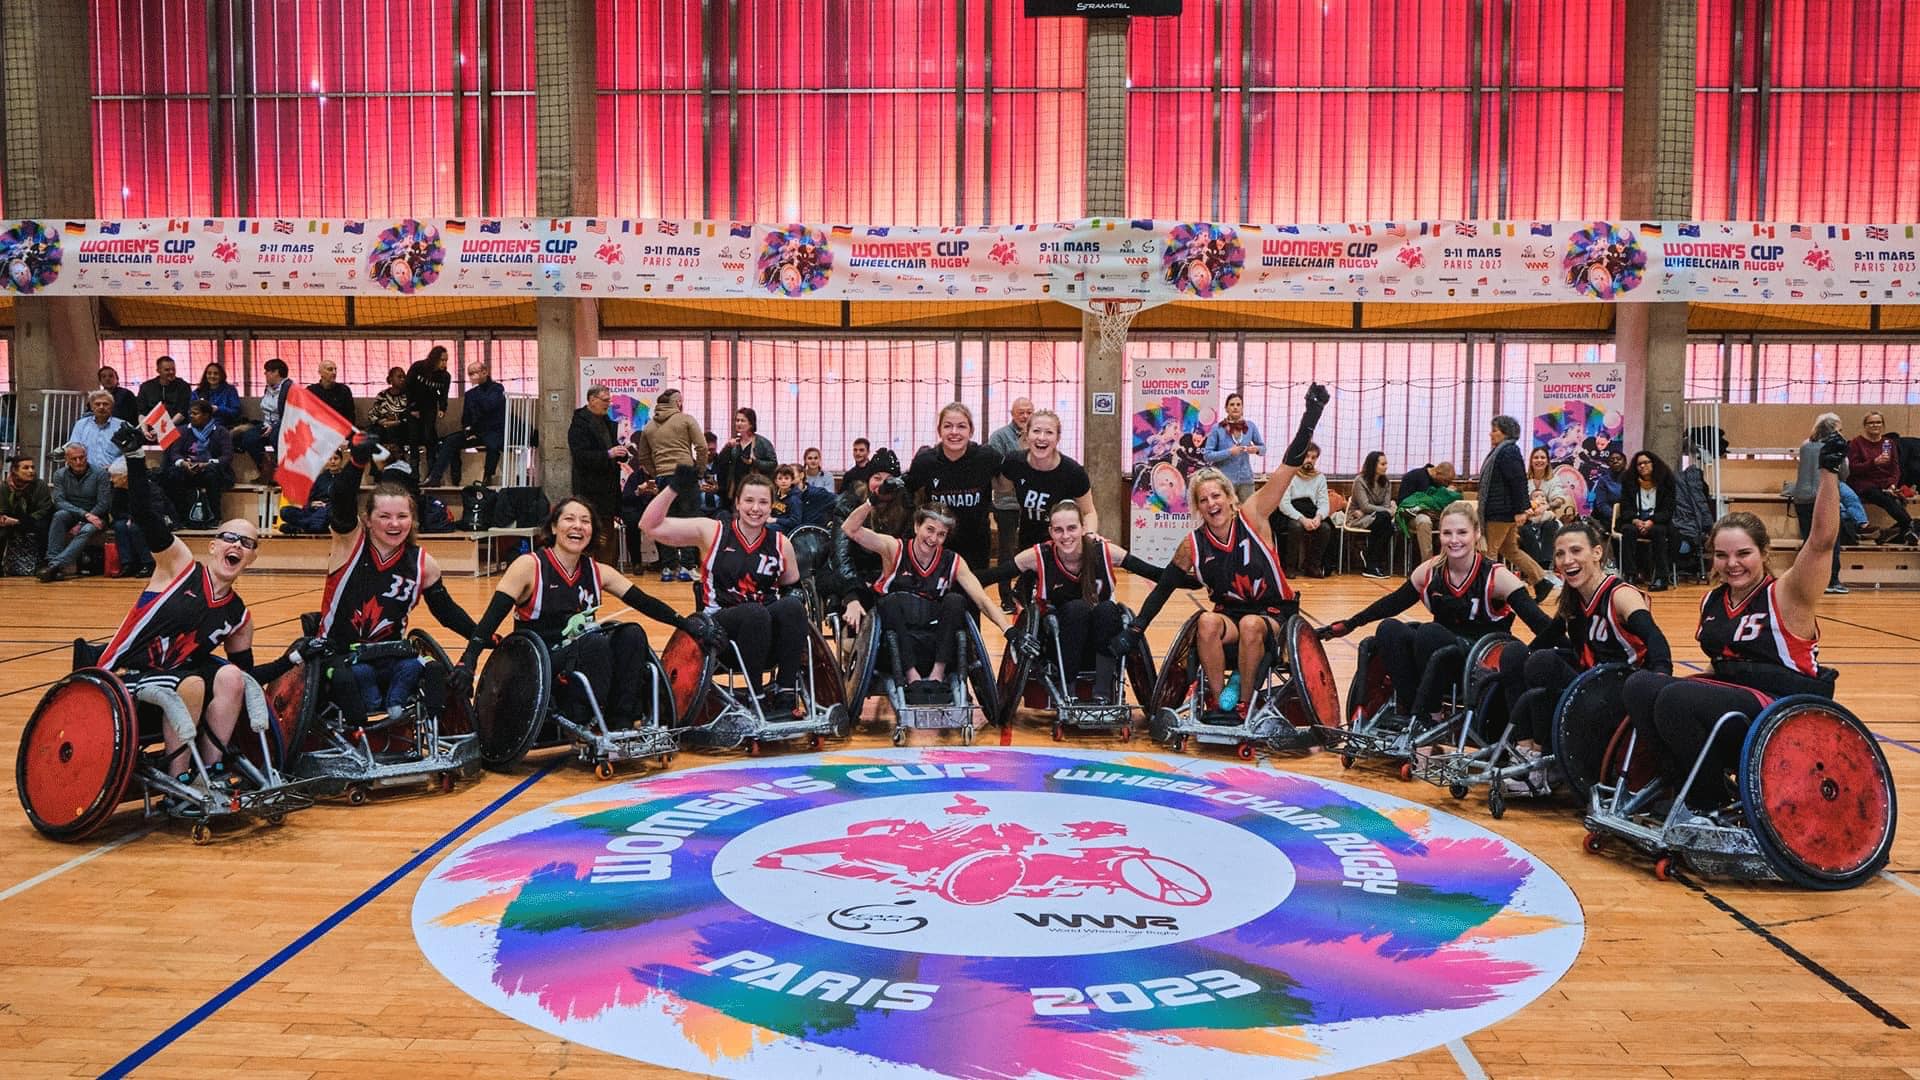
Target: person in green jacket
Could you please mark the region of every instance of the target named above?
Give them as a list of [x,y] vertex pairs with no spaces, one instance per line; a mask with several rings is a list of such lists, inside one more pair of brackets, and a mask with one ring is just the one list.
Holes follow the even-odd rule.
[[1434,486],[1399,498],[1396,510],[1396,522],[1403,535],[1409,537],[1416,546],[1418,560],[1424,560],[1436,554],[1434,532],[1440,511],[1449,504],[1462,498],[1462,494],[1452,486],[1456,475],[1451,462],[1441,462],[1428,470],[1434,481]]

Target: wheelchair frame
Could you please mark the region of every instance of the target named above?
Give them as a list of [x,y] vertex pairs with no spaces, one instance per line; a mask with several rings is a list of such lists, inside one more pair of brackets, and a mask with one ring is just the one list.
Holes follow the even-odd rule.
[[[905,700],[904,688],[894,673],[881,671],[880,656],[882,647],[893,649],[895,658],[900,658],[901,643],[895,631],[881,629],[880,614],[877,609],[867,612],[856,640],[847,701],[850,716],[857,721],[876,684],[895,715],[889,738],[894,746],[904,746],[912,730],[958,730],[963,745],[971,745],[980,725],[975,723],[974,714],[977,709],[985,721],[998,722],[1001,716],[997,682],[987,664],[987,654],[976,616],[970,612],[959,645],[959,662],[946,676],[951,705],[909,705]],[[876,639],[876,634],[884,634],[885,642]]]
[[[529,630],[519,629],[500,642],[475,688],[473,716],[483,763],[494,770],[507,768],[533,750],[568,745],[581,763],[592,767],[598,780],[612,780],[617,763],[652,758],[664,768],[679,749],[676,732],[660,722],[662,702],[670,703],[665,671],[649,645],[646,658],[649,671],[649,721],[628,729],[610,730],[590,681],[553,671],[552,652],[543,639]],[[493,737],[495,700],[506,690],[498,682],[512,680],[513,674],[503,670],[499,681],[487,678],[508,651],[525,654],[522,662],[534,668],[534,716],[522,730]],[[561,685],[578,687],[587,699],[590,715],[576,720],[557,706],[555,691]],[[623,623],[611,620],[592,624],[580,634],[609,632]],[[551,720],[551,735],[543,741],[540,736]]]
[[[1010,730],[1035,680],[1034,661],[1044,660],[1037,674],[1046,699],[1041,707],[1055,713],[1050,730],[1054,741],[1062,741],[1068,731],[1116,734],[1123,742],[1133,739],[1135,710],[1145,717],[1152,690],[1152,657],[1143,638],[1122,663],[1117,673],[1119,700],[1109,705],[1083,702],[1076,691],[1087,672],[1075,671],[1070,682],[1064,673],[1067,667],[1061,648],[1057,616],[1051,612],[1041,613],[1037,605],[1025,604],[1016,618],[1016,630],[1026,633],[1044,629],[1042,651],[1039,657],[1023,655],[1010,647],[1003,651],[998,682],[1000,712],[997,719],[1003,730]],[[1122,625],[1131,625],[1132,612],[1126,612]],[[1130,688],[1136,702],[1130,705],[1125,698]]]
[[[1259,669],[1258,687],[1248,690],[1250,705],[1244,717],[1229,713],[1230,722],[1215,722],[1204,719],[1205,673],[1197,661],[1196,637],[1199,619],[1208,612],[1197,612],[1186,620],[1165,657],[1153,692],[1148,722],[1152,738],[1179,753],[1188,742],[1234,746],[1241,760],[1252,760],[1258,743],[1278,751],[1304,751],[1320,745],[1322,713],[1329,719],[1338,714],[1338,691],[1317,634],[1305,618],[1295,613],[1283,621],[1279,634],[1270,636]],[[1287,679],[1280,679],[1283,662]]]
[[[805,688],[799,693],[805,716],[770,720],[761,700],[752,693],[744,673],[746,665],[736,642],[728,642],[735,664],[724,669],[716,656],[683,631],[676,630],[663,657],[677,725],[675,735],[703,748],[731,749],[745,746],[749,755],[758,756],[766,744],[806,739],[810,750],[821,750],[826,736],[845,738],[852,732],[844,685],[833,652],[816,626],[809,622]],[[698,684],[689,684],[683,676],[697,673]]]

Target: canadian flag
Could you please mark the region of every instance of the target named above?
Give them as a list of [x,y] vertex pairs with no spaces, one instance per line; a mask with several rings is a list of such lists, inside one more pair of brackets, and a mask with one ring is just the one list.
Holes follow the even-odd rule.
[[168,447],[180,437],[180,432],[164,403],[158,403],[143,419],[143,423],[153,434],[158,445],[164,449]]
[[306,503],[313,483],[335,451],[346,441],[352,430],[352,425],[305,387],[296,387],[288,392],[281,420],[276,477],[290,501],[302,505]]

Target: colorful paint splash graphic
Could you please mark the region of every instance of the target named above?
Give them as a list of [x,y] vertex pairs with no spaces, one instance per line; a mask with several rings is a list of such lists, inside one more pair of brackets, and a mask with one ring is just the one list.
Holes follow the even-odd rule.
[[[716,1075],[888,1076],[915,1071],[971,1078],[1196,1075],[1316,1076],[1415,1053],[1499,1021],[1545,991],[1570,967],[1582,940],[1581,910],[1565,883],[1521,848],[1458,818],[1336,782],[1228,763],[1116,752],[958,749],[873,751],[714,766],[603,789],[526,814],[474,839],[439,865],[415,898],[414,927],[424,953],[450,980],[487,1004],[535,1027],[624,1057]],[[965,934],[913,945],[911,936],[958,916],[1013,924],[1030,941],[1061,933],[1058,954],[953,947]],[[766,874],[782,913],[734,903],[752,873]],[[1188,825],[1154,835],[1161,822],[1196,817],[1235,836],[1230,854]],[[1232,919],[1184,922],[1214,904],[1236,905]],[[1088,934],[1112,934],[1113,947],[1088,947]]]

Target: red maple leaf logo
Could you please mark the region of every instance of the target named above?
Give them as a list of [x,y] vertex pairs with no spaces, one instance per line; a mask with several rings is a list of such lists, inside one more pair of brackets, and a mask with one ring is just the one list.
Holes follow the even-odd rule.
[[1410,269],[1416,269],[1424,266],[1424,255],[1420,248],[1408,246],[1400,249],[1396,257]]
[[238,255],[237,246],[232,241],[223,239],[214,249],[214,255],[222,261],[228,263],[235,261]]
[[1230,586],[1230,595],[1240,599],[1256,599],[1264,592],[1265,582],[1253,579],[1244,574],[1235,574],[1232,579]]
[[393,628],[392,624],[384,618],[380,605],[375,598],[369,597],[366,602],[357,609],[350,618],[350,623],[358,633],[359,641],[372,641],[378,639]]
[[1006,240],[1000,240],[990,249],[989,257],[1004,267],[1012,263],[1016,257],[1017,252],[1014,244]]
[[743,574],[735,584],[734,591],[739,595],[745,597],[756,597],[759,591],[756,581],[751,574]]
[[304,417],[281,435],[281,460],[288,463],[304,459],[315,443],[313,430]]
[[199,643],[196,637],[190,634],[174,636],[163,636],[150,642],[147,649],[150,669],[161,671],[171,670],[183,665],[196,652]]

